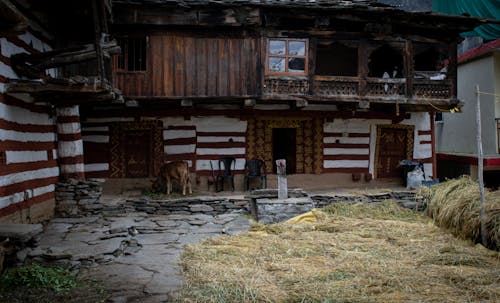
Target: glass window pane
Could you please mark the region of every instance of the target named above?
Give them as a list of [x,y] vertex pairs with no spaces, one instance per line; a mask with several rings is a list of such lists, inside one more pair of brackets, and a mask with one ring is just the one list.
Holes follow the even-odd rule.
[[269,50],[270,54],[275,55],[284,55],[286,51],[285,45],[285,41],[281,40],[270,40],[269,43]]
[[291,73],[304,73],[305,71],[305,59],[303,58],[289,58],[288,61],[288,71]]
[[285,58],[274,57],[270,57],[269,60],[269,71],[274,72],[285,72]]
[[288,53],[289,55],[293,55],[304,56],[305,54],[305,45],[306,45],[304,41],[289,41],[288,49]]

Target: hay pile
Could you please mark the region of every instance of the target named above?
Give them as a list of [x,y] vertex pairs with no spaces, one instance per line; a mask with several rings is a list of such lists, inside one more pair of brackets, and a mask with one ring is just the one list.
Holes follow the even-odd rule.
[[456,238],[433,225],[428,217],[399,208],[394,202],[386,202],[378,208],[372,205],[352,205],[342,204],[329,208],[327,213],[314,223],[292,224],[255,225],[250,232],[231,237],[222,237],[205,240],[202,244],[187,246],[181,261],[186,284],[178,295],[177,301],[182,302],[481,302],[498,302],[500,295],[499,254]]
[[[474,181],[467,175],[458,179],[454,179],[428,188],[422,188],[420,192],[427,201],[427,209],[428,213],[433,219],[436,225],[449,229],[452,233],[461,238],[466,239],[470,239],[477,243],[481,243],[480,223],[480,197],[478,183]],[[485,193],[485,220],[487,232],[486,238],[488,242],[486,246],[492,249],[500,250],[500,191],[487,191]]]

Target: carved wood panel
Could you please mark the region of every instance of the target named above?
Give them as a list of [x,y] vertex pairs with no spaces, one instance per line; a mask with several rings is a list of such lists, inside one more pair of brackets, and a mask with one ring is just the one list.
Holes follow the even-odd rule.
[[414,133],[413,135],[414,126],[404,125],[379,125],[377,129],[377,141],[375,155],[375,165],[376,177],[381,178],[397,178],[401,177],[401,168],[399,164],[401,160],[408,159],[412,159],[413,157]]

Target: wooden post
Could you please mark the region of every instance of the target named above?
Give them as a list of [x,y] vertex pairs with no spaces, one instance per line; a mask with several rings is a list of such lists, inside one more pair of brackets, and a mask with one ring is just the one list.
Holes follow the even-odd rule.
[[100,14],[100,10],[97,5],[100,5],[100,1],[94,0],[92,3],[93,10],[94,26],[95,42],[94,40],[96,53],[98,74],[102,81],[106,80],[106,75],[104,65],[104,61],[101,42],[102,34],[101,26],[100,21],[101,19]]
[[481,240],[484,247],[487,244],[485,218],[485,207],[484,205],[485,201],[485,197],[483,175],[483,154],[482,145],[481,122],[480,97],[479,85],[476,85],[476,95],[477,99],[476,118],[477,130],[476,137],[477,139],[478,177],[480,196],[480,216],[481,236]]

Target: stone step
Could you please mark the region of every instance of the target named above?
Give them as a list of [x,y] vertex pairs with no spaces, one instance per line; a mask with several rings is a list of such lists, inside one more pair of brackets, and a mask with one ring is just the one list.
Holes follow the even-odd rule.
[[24,243],[29,241],[35,236],[39,234],[44,230],[42,224],[0,224],[0,237],[11,238],[9,239],[19,241]]

